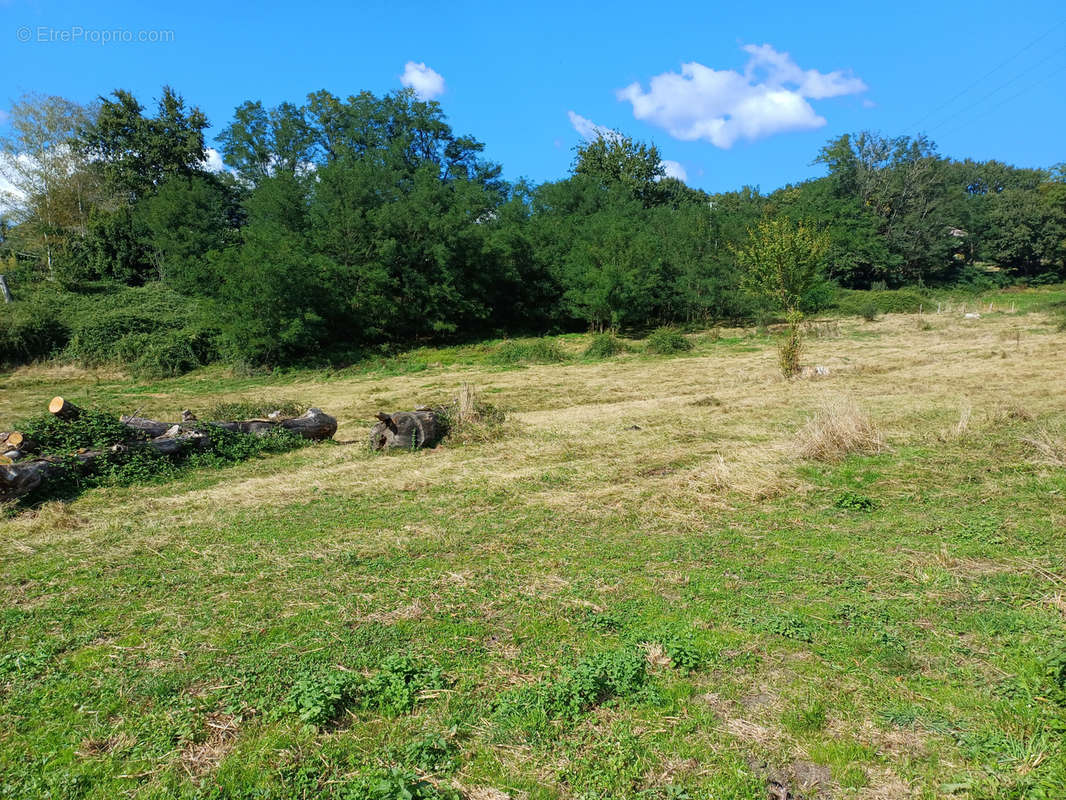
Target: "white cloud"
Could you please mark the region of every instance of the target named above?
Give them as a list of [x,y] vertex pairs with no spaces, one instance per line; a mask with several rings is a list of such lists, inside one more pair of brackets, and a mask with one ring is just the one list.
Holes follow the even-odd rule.
[[601,136],[606,139],[618,138],[621,134],[617,131],[608,127],[597,124],[571,110],[568,114],[569,119],[576,132],[585,139],[591,141],[598,139]]
[[13,158],[9,155],[0,153],[0,215],[10,214],[18,209],[26,198],[26,194],[10,180],[25,174],[27,170],[33,166],[33,160],[24,154],[19,154]]
[[227,169],[218,150],[211,148],[206,148],[206,156],[202,163],[203,169],[209,172],[218,173],[225,171]]
[[414,89],[415,93],[421,100],[431,100],[443,94],[445,90],[445,82],[442,76],[424,63],[409,61],[405,65],[404,71],[400,78],[403,86]]
[[868,87],[861,79],[840,71],[828,73],[801,69],[789,55],[765,44],[743,46],[749,58],[743,73],[732,70],[716,70],[695,62],[683,63],[680,73],[668,72],[652,77],[647,91],[637,82],[617,91],[617,98],[632,103],[635,117],[665,129],[677,139],[688,141],[706,139],[719,148],[728,149],[739,139],[754,140],[786,131],[815,129],[826,124],[826,120],[814,110],[809,101],[862,92]]
[[674,178],[681,181],[687,181],[687,171],[679,162],[667,159],[663,159],[661,162],[665,170],[665,177]]

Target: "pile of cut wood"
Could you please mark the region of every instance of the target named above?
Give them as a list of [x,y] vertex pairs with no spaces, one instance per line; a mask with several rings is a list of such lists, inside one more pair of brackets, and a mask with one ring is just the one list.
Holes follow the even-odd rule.
[[[15,499],[35,490],[48,479],[58,477],[72,468],[85,468],[104,456],[144,447],[163,455],[173,455],[184,451],[210,448],[212,432],[219,429],[253,435],[264,435],[276,429],[283,429],[310,440],[326,440],[332,438],[338,428],[336,419],[313,407],[300,416],[285,418],[277,411],[262,419],[200,422],[190,411],[182,412],[182,422],[163,422],[136,416],[123,416],[118,419],[130,430],[129,440],[112,445],[108,450],[80,450],[65,457],[38,455],[38,445],[19,432],[0,433],[0,500]],[[55,397],[49,404],[48,411],[60,420],[69,421],[77,419],[83,412],[63,397]]]

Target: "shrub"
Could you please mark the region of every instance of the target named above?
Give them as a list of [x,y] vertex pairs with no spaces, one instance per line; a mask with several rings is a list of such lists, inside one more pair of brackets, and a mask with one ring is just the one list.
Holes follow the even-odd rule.
[[88,298],[75,298],[67,318],[71,333],[64,355],[85,365],[122,364],[136,377],[151,378],[177,376],[206,363],[214,355],[213,334],[199,322],[190,299],[158,285],[128,288]]
[[595,335],[583,353],[586,359],[607,359],[623,353],[629,352],[631,348],[624,342],[612,333],[608,332]]
[[790,313],[785,337],[779,348],[779,363],[782,374],[787,379],[791,379],[800,372],[800,358],[803,347],[803,341],[799,315],[795,313]]
[[826,402],[814,417],[809,421],[799,433],[800,453],[805,458],[826,461],[836,461],[851,453],[875,454],[882,451],[884,446],[882,436],[870,419],[851,399],[842,398]]
[[690,351],[693,346],[691,342],[675,328],[669,327],[661,327],[654,330],[647,338],[645,348],[647,352],[662,355],[668,355]]
[[49,297],[36,297],[31,300],[0,305],[0,364],[18,364],[52,356],[65,347],[69,339],[70,332],[61,315],[62,308],[56,299]]
[[845,315],[866,317],[870,313],[876,314],[895,313],[917,313],[923,306],[928,307],[931,303],[927,296],[915,289],[899,289],[895,290],[840,290],[831,308]]
[[561,363],[568,360],[568,356],[556,341],[544,338],[529,340],[505,340],[490,357],[490,361],[495,364],[506,365],[511,365],[531,363]]

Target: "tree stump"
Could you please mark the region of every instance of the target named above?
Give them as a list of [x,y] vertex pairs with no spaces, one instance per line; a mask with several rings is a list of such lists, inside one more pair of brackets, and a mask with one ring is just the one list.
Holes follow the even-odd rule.
[[396,449],[406,449],[411,450],[432,446],[438,442],[445,432],[436,412],[430,409],[419,409],[411,412],[404,411],[389,413],[380,412],[375,416],[379,421],[372,429],[370,436],[370,445],[373,450]]
[[60,396],[56,396],[50,401],[48,409],[50,413],[63,420],[71,420],[75,419],[81,414],[81,410],[72,403]]

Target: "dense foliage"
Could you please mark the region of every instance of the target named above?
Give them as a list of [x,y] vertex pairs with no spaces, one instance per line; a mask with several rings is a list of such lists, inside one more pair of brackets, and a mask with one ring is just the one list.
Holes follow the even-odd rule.
[[[86,364],[121,363],[138,376],[174,375],[216,359],[261,366],[351,358],[354,354],[410,342],[586,328],[644,330],[671,324],[754,317],[796,303],[807,312],[830,304],[833,286],[853,289],[952,284],[993,285],[1012,281],[1053,282],[1066,277],[1066,170],[1017,169],[998,162],[956,161],[940,156],[930,140],[861,133],[831,140],[817,156],[828,175],[765,195],[750,187],[711,196],[667,177],[657,148],[611,133],[578,147],[570,176],[538,186],[503,181],[500,167],[483,159],[481,142],[452,131],[438,102],[421,102],[409,89],[379,97],[367,92],[343,98],[318,90],[301,104],[244,102],[217,138],[227,170],[208,169],[204,114],[168,87],[151,113],[128,91],[117,90],[88,108],[58,97],[27,96],[11,107],[11,133],[2,143],[0,165],[20,194],[6,198],[0,225],[0,271],[6,274],[16,300],[0,309],[0,362],[19,363],[60,354]],[[804,297],[787,300],[752,291],[758,260],[744,260],[762,228],[791,225],[824,250],[803,277]]]

